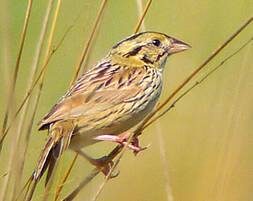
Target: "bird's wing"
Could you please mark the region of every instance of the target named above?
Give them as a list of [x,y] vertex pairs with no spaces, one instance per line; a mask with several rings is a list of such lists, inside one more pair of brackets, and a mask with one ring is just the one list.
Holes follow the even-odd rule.
[[39,129],[43,129],[47,128],[51,123],[56,122],[60,120],[73,119],[81,117],[81,116],[90,119],[95,116],[104,111],[110,109],[115,110],[118,104],[125,102],[129,100],[130,101],[141,92],[141,88],[140,84],[143,78],[142,68],[136,68],[136,70],[131,69],[130,71],[118,66],[112,66],[109,64],[104,63],[104,64],[97,67],[89,71],[82,76],[71,88],[67,93],[50,111],[42,120],[40,124]]

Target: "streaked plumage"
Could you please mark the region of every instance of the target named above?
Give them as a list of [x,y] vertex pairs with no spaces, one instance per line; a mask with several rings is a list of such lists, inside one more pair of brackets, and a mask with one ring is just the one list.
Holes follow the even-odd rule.
[[49,129],[49,139],[42,153],[37,167],[34,174],[34,179],[39,179],[48,166],[49,168],[49,174],[54,165],[55,160],[51,159],[53,154],[55,159],[68,147],[76,151],[86,146],[96,142],[95,137],[102,135],[118,135],[128,130],[140,122],[154,107],[160,95],[162,88],[162,75],[165,62],[169,55],[189,48],[189,45],[164,34],[153,32],[143,32],[129,37],[115,45],[106,57],[93,68],[83,74],[69,90],[42,120],[39,126],[39,130]]

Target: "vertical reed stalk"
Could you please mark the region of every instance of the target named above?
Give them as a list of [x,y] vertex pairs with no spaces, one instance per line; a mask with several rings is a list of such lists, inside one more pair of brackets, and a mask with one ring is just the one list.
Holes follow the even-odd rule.
[[[32,125],[32,119],[29,119],[28,124],[29,124],[28,128],[24,121],[28,118],[28,111],[29,105],[33,106],[34,104],[30,101],[31,96],[29,96],[22,110],[21,116],[18,123],[18,127],[16,135],[17,135],[18,141],[17,139],[17,144],[14,149],[15,149],[15,153],[13,158],[13,162],[14,160],[16,164],[15,166],[16,172],[14,184],[14,190],[12,196],[13,198],[17,194],[20,187],[23,172],[23,168],[25,160],[25,156],[29,139],[29,135]],[[31,67],[31,70],[27,86],[26,92],[27,94],[32,85],[35,79],[35,75],[38,69],[38,65],[42,52],[42,48],[43,44],[45,41],[45,37],[49,22],[49,18],[52,8],[53,4],[53,0],[49,0],[43,21],[41,30],[36,49],[35,48],[35,53]],[[20,147],[21,139],[21,133],[23,133],[24,141]]]
[[[28,0],[24,22],[23,29],[21,33],[21,36],[19,49],[18,54],[15,65],[13,77],[11,82],[9,92],[9,96],[7,100],[7,106],[2,127],[2,132],[0,142],[0,154],[3,144],[4,140],[6,136],[7,135],[4,135],[5,131],[8,121],[10,112],[13,105],[15,90],[20,64],[21,59],[25,42],[27,30],[29,23],[31,13],[33,0]],[[3,185],[1,189],[0,198],[0,200],[6,200],[8,189],[10,185],[12,177],[13,169],[12,162],[15,152],[11,151],[7,167],[7,173],[8,173],[4,179]],[[17,142],[17,138],[13,136],[13,142],[12,144],[14,147]]]
[[82,66],[85,64],[86,60],[87,56],[88,58],[89,50],[90,48],[95,35],[97,29],[98,29],[101,18],[105,8],[108,1],[109,0],[103,0],[101,4],[97,15],[91,32],[87,42],[84,46],[79,60],[77,65],[76,68],[74,76],[71,82],[71,86],[78,77],[81,71]]
[[11,82],[9,92],[9,96],[7,100],[7,104],[6,111],[5,113],[3,122],[1,135],[0,140],[0,153],[1,151],[3,142],[6,136],[7,135],[4,135],[7,124],[8,123],[9,115],[12,105],[14,97],[15,92],[15,88],[19,70],[20,66],[20,63],[22,55],[26,37],[27,29],[28,29],[29,21],[31,13],[33,0],[28,0],[28,2],[25,16],[23,28],[21,35],[20,44],[15,66],[14,71],[13,77]]

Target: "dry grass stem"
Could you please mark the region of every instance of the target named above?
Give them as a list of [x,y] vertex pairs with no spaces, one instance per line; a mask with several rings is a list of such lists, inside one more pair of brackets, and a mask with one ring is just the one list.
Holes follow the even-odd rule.
[[[94,23],[91,33],[87,42],[83,49],[80,59],[77,66],[76,67],[75,74],[70,84],[71,85],[73,84],[76,79],[77,79],[82,67],[82,66],[85,62],[85,60],[88,56],[91,45],[95,35],[95,33],[98,28],[99,23],[101,19],[103,12],[106,6],[107,0],[103,0],[101,4]],[[55,196],[55,200],[57,200],[67,179],[70,174],[73,167],[76,161],[78,154],[76,154],[71,163],[62,180],[58,186],[57,187],[57,188]]]
[[57,187],[55,195],[54,201],[57,201],[60,195],[62,189],[65,183],[71,172],[78,157],[78,153],[76,153],[76,154],[68,169],[60,183]]
[[76,67],[75,73],[70,85],[72,85],[74,82],[78,77],[82,67],[85,62],[85,60],[88,56],[89,50],[91,46],[93,40],[100,21],[104,10],[107,2],[107,0],[103,0],[101,4],[97,15],[91,32],[87,42],[82,51],[80,59]]
[[[52,48],[53,37],[55,33],[55,30],[57,21],[59,14],[60,8],[62,1],[63,0],[57,0],[56,4],[56,8],[53,17],[52,22],[49,33],[49,36],[45,53],[44,66],[47,62],[49,57],[50,57],[50,53]],[[34,114],[36,113],[37,107],[40,97],[41,93],[44,83],[44,81],[45,71],[44,71],[41,78],[39,85],[39,89],[37,94],[35,96],[35,101],[36,99],[34,110]],[[49,184],[51,184],[50,181],[46,188],[43,198],[43,201],[49,200],[48,199],[48,193],[50,190],[52,186]],[[51,179],[54,178],[54,174],[52,174]]]
[[159,122],[156,125],[156,133],[158,137],[159,149],[161,160],[161,161],[163,168],[163,172],[165,184],[164,187],[165,187],[165,191],[167,199],[167,201],[174,201],[173,195],[172,192],[172,188],[170,184],[170,177],[168,172],[170,169],[168,165],[168,161],[166,155],[166,147],[165,142],[161,128],[161,126]]
[[[139,16],[139,20],[141,20],[143,15],[143,0],[136,0],[137,8],[137,12]],[[141,27],[136,30],[138,30],[145,31],[146,29],[145,25],[145,21],[143,17],[143,20],[141,21],[143,21],[140,26]],[[148,8],[150,5],[149,3],[149,5]]]
[[[67,197],[62,200],[64,201],[72,201],[85,186],[96,176],[97,176],[99,172],[101,171],[96,168],[94,168],[89,175],[85,177],[85,178],[78,186],[78,187],[73,190]],[[122,146],[116,146],[107,156],[108,160],[113,160],[122,150]],[[108,175],[113,173],[112,172],[107,175],[110,176]]]
[[[41,79],[45,72],[50,61],[52,57],[58,49],[59,49],[63,42],[65,38],[69,32],[73,27],[74,26],[70,26],[66,31],[61,39],[55,47],[51,50],[47,59],[44,64],[44,65],[41,69],[37,77],[31,87],[26,94],[18,107],[18,108],[14,114],[14,115],[5,131],[2,139],[1,140],[5,138],[11,128],[14,124],[14,123],[20,112],[24,106],[26,102],[31,95],[33,91]],[[1,143],[3,141],[0,141],[0,145]]]
[[79,187],[75,188],[75,190],[70,193],[67,197],[62,200],[63,201],[72,201],[85,186],[94,178],[100,173],[100,172],[101,171],[96,168],[95,167],[87,177],[85,177],[85,179],[77,186]]
[[[16,83],[18,75],[20,64],[21,59],[24,47],[25,41],[27,34],[27,30],[29,23],[30,16],[32,8],[32,4],[33,2],[32,0],[28,0],[24,22],[23,29],[21,33],[20,45],[19,48],[13,75],[12,81],[11,81],[8,95],[6,111],[4,115],[4,118],[1,132],[0,145],[0,154],[2,149],[4,138],[5,140],[5,135],[4,135],[8,121],[10,112],[13,105],[15,90]],[[0,200],[5,200],[6,198],[10,182],[11,182],[11,176],[13,172],[13,165],[12,167],[13,162],[13,158],[15,154],[16,153],[12,151],[10,154],[9,161],[8,160],[7,170],[8,174],[4,177],[4,181],[2,187],[1,186]],[[14,139],[13,146],[15,146],[16,142]]]
[[[24,165],[26,152],[29,139],[29,136],[33,122],[33,118],[31,119],[30,119],[28,128],[25,127],[25,120],[27,117],[28,111],[28,107],[29,105],[33,105],[35,104],[30,104],[30,99],[30,95],[24,106],[18,123],[18,127],[16,135],[16,144],[14,147],[14,151],[13,162],[17,163],[14,166],[16,170],[15,172],[16,172],[14,184],[14,189],[12,197],[15,197],[17,194],[19,189],[23,171],[23,167]],[[49,22],[49,18],[51,10],[52,10],[53,0],[50,0],[47,7],[42,26],[41,31],[35,52],[33,62],[31,66],[31,70],[26,91],[28,92],[31,87],[33,82],[35,78],[35,75],[38,69],[38,65],[39,61],[42,51],[42,46],[45,38],[47,27]],[[22,132],[25,138],[24,145],[23,143],[21,147],[20,145],[21,141],[21,134]]]
[[4,115],[4,119],[3,122],[1,135],[0,142],[0,153],[1,151],[5,135],[4,135],[8,121],[10,110],[12,106],[14,96],[15,92],[15,88],[19,70],[20,64],[21,59],[25,42],[27,30],[29,23],[30,15],[31,13],[33,0],[28,0],[28,2],[25,16],[23,28],[21,35],[20,44],[18,54],[16,61],[13,77],[11,82],[10,85],[9,93],[8,94],[9,96],[7,100],[7,104],[6,111]]
[[200,85],[203,82],[210,76],[213,74],[226,63],[233,57],[237,55],[240,52],[248,45],[253,41],[253,38],[250,38],[248,41],[243,44],[243,45],[230,55],[228,56],[223,60],[215,67],[203,76],[200,80],[195,82],[195,83],[179,96],[171,103],[167,109],[166,109],[161,113],[150,120],[145,126],[145,128],[149,126],[166,114],[168,111],[175,107],[176,103],[178,102],[192,90],[196,87]]
[[[16,201],[20,199],[24,192],[26,201],[31,201],[37,184],[36,181],[32,182],[32,178],[30,178],[20,193],[18,193],[20,186],[28,145],[35,116],[37,112],[40,98],[44,83],[45,73],[51,58],[62,43],[68,32],[72,27],[65,33],[62,39],[55,48],[52,45],[62,0],[52,1],[54,0],[48,0],[48,6],[44,18],[39,38],[31,67],[26,90],[24,98],[18,106],[16,111],[14,104],[15,100],[15,89],[20,67],[21,60],[27,33],[32,6],[32,0],[28,0],[24,23],[20,41],[19,48],[14,70],[10,80],[10,88],[8,92],[6,111],[5,110],[0,136],[0,154],[5,139],[12,127],[17,123],[16,134],[13,139],[11,144],[14,148],[9,152],[9,156],[6,173],[0,175],[0,179],[4,181],[0,191],[0,200],[6,200],[7,196]],[[108,174],[105,178],[99,185],[91,200],[94,201],[98,200],[108,181],[112,176],[116,168],[119,164],[133,138],[141,135],[144,130],[166,114],[181,100],[195,88],[205,81],[222,67],[248,45],[253,41],[252,37],[238,49],[224,59],[216,66],[203,75],[200,79],[195,82],[191,82],[212,60],[238,36],[248,27],[252,24],[253,18],[252,16],[239,28],[203,62],[188,76],[176,87],[174,91],[143,120],[130,135],[124,146],[118,145],[107,155],[114,162]],[[108,0],[102,0],[89,36],[83,47],[80,57],[77,63],[71,84],[79,77],[87,62],[92,45],[99,28]],[[82,181],[63,201],[72,201],[79,193],[86,186],[100,173],[100,169],[94,168]],[[142,0],[136,0],[138,11],[139,19],[134,29],[134,33],[139,32],[140,28],[145,29],[144,20],[153,0],[147,0],[145,7],[142,4]],[[56,188],[53,200],[55,201],[59,200],[63,188],[71,172],[78,157],[77,153],[66,172]],[[215,191],[216,199],[222,199],[226,180],[229,174],[224,171],[216,175],[216,180],[221,177],[222,183],[216,182],[211,190]],[[45,46],[45,56],[43,59],[40,71],[38,73],[38,66],[46,36],[54,1],[56,5],[51,21],[52,21],[47,42]],[[159,131],[158,141],[160,148],[161,161],[164,169],[168,170],[163,141],[162,136]],[[168,173],[164,170],[165,184],[165,189],[168,201],[173,201],[172,191],[170,186]],[[221,161],[225,161],[226,170],[229,166],[229,161],[226,160],[228,153],[228,144],[225,143],[221,150],[222,152],[218,162],[221,167]],[[229,142],[231,127],[229,127],[235,115],[235,108],[233,107],[230,112],[230,118],[223,141]],[[45,190],[43,196],[43,201],[51,199],[52,186],[54,175],[52,175],[51,180]],[[239,98],[239,94],[235,94],[235,99]],[[38,86],[38,91],[35,90],[36,86]],[[221,187],[217,191],[217,186]],[[238,90],[240,84],[238,81]],[[24,145],[20,143],[24,141]],[[189,88],[184,87],[189,86]]]
[[137,33],[139,31],[142,24],[146,15],[148,10],[149,10],[150,6],[151,6],[152,0],[148,0],[148,1],[143,12],[140,16],[140,18],[135,28],[134,29],[134,33]]
[[[158,135],[159,150],[162,164],[163,166],[163,170],[165,181],[165,192],[167,196],[167,201],[173,201],[172,188],[170,184],[169,177],[167,170],[169,170],[167,163],[167,161],[165,151],[164,138],[158,125],[156,125],[156,127],[158,131],[157,133]],[[143,21],[141,24],[140,28],[144,31],[145,31],[145,23],[144,18],[142,19],[143,14],[141,14],[143,11],[143,1],[141,0],[136,0],[137,5],[138,9],[138,12],[140,16],[140,20],[141,18]],[[145,10],[151,5],[149,4],[148,3]]]
[[154,112],[153,112],[146,118],[145,119],[139,127],[138,133],[140,133],[140,130],[142,130],[151,118],[167,105],[171,99],[175,97],[176,94],[187,84],[204,68],[229,44],[233,40],[246,28],[252,23],[253,19],[253,17],[251,17],[238,29],[219,47],[198,67],[181,83],[165,101],[158,106]]

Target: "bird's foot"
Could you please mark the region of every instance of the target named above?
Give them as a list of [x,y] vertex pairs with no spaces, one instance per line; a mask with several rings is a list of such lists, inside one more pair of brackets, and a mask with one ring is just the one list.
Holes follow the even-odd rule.
[[115,172],[113,172],[111,173],[112,168],[114,164],[114,162],[107,156],[103,156],[103,157],[96,159],[95,158],[92,164],[96,166],[105,176],[108,176],[110,174],[109,178],[114,178],[118,176],[119,175],[119,171]]
[[114,163],[110,157],[108,156],[104,156],[100,158],[95,159],[91,157],[84,152],[80,150],[77,150],[76,152],[87,160],[99,170],[106,176],[109,174],[110,174],[110,177],[108,178],[113,178],[118,176],[119,174],[119,172],[112,172],[111,174],[111,170],[114,164]]
[[139,152],[144,150],[148,148],[148,146],[142,147],[139,145],[139,141],[138,137],[133,136],[130,142],[128,142],[129,136],[130,138],[130,133],[122,133],[124,134],[116,135],[101,135],[94,138],[95,140],[108,141],[115,142],[120,144],[124,146],[126,146],[131,150],[132,150],[135,155],[137,155]]

